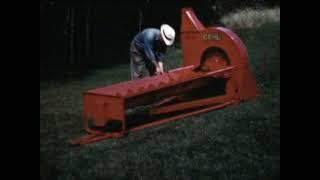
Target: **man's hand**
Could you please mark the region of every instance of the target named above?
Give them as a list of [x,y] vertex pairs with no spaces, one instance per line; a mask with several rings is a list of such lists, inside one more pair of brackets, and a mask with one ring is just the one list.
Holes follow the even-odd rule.
[[162,73],[164,73],[163,68],[163,63],[161,61],[157,62],[158,61],[153,61],[151,62],[155,65],[156,69],[156,73],[155,71],[156,75],[164,74]]
[[163,66],[163,62],[161,61],[158,62],[159,67],[158,65],[160,73],[161,74],[165,73],[164,72]]
[[157,67],[156,68],[156,75],[161,75],[163,73],[160,68],[159,66]]

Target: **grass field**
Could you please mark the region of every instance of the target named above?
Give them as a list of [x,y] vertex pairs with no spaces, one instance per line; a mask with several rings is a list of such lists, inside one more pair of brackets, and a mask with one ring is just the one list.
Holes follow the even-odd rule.
[[[250,58],[250,63],[256,77],[258,85],[261,91],[261,96],[255,100],[232,107],[192,117],[176,122],[163,125],[136,133],[129,134],[125,139],[112,139],[89,145],[72,148],[69,144],[70,140],[77,138],[85,134],[82,130],[82,92],[94,88],[128,80],[129,76],[129,64],[122,65],[108,69],[93,71],[81,79],[65,81],[52,81],[40,82],[40,178],[45,179],[70,180],[95,179],[213,179],[243,179],[247,180],[254,179],[272,180],[280,178],[280,23],[264,24],[256,29],[244,29],[237,32],[247,46]],[[181,49],[170,49],[168,56],[170,60],[169,68],[181,67],[182,61]]]

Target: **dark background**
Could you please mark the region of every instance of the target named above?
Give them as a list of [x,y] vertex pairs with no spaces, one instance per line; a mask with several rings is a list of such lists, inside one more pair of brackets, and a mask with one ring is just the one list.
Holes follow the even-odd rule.
[[223,15],[227,13],[243,7],[252,7],[256,8],[279,5],[279,0],[223,0],[219,1],[211,0],[160,1],[150,0],[119,1],[121,0],[96,1],[84,0],[77,1],[64,0],[40,0],[40,80],[46,80],[52,78],[65,78],[66,75],[72,76],[76,73],[81,74],[86,71],[93,68],[104,68],[123,63],[128,63],[129,59],[128,52],[131,39],[142,29],[148,27],[158,27],[163,23],[169,24],[175,28],[177,33],[176,47],[179,45],[181,10],[184,7],[192,7],[200,20],[205,26],[214,25],[224,25],[219,22],[219,18]]

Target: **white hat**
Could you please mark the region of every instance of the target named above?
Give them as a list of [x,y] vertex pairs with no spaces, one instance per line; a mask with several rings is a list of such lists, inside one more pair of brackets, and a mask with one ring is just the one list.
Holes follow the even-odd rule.
[[167,46],[171,46],[174,42],[175,38],[175,30],[170,26],[166,24],[165,24],[161,25],[161,26],[160,30],[162,38]]

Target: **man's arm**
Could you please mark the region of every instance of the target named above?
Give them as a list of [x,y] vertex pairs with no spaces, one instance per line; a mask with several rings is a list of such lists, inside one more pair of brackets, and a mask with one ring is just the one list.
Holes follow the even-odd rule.
[[158,66],[156,61],[156,57],[153,50],[154,49],[153,44],[153,35],[150,33],[146,34],[143,38],[144,46],[144,50],[147,57],[156,67]]
[[156,72],[158,75],[158,73],[162,74],[163,72],[163,63],[160,61],[162,61],[164,56],[163,53],[162,53],[160,57],[157,57],[155,53],[154,52],[154,46],[153,48],[154,42],[154,37],[152,33],[149,33],[145,35],[143,39],[145,47],[144,46],[145,53],[147,57],[152,63],[156,68]]
[[164,73],[164,66],[163,61],[165,57],[165,54],[167,49],[166,47],[162,47],[157,54],[157,56],[159,67],[159,71],[161,74]]
[[152,64],[157,68],[159,68],[159,66],[157,62],[158,61],[152,60],[151,59]]

